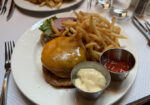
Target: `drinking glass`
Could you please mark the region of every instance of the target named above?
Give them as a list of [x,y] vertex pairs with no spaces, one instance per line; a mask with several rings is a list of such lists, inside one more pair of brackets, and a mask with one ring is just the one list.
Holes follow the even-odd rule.
[[111,7],[112,3],[113,0],[97,0],[96,3],[98,5],[100,5],[100,7],[104,8],[102,9],[107,9]]
[[92,0],[87,0],[87,10],[90,10],[92,5]]
[[92,7],[95,5],[96,0],[87,0],[87,7],[86,12],[90,12],[89,13],[94,11],[95,8]]
[[117,16],[118,17],[125,18],[127,16],[127,12],[129,7],[132,0],[113,0],[113,2],[110,12],[111,14]]

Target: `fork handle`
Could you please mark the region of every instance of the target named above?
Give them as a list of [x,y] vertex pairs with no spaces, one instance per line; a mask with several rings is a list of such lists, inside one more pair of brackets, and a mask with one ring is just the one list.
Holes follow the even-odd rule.
[[6,105],[7,103],[7,93],[8,83],[10,72],[12,70],[9,69],[7,70],[6,70],[3,82],[1,94],[0,105]]

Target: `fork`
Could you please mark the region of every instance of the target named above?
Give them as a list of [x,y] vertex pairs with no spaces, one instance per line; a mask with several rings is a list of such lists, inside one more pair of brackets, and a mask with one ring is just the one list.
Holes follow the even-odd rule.
[[5,65],[4,65],[6,72],[5,70],[5,75],[3,81],[2,89],[1,94],[0,105],[6,105],[7,101],[7,93],[8,83],[9,77],[11,70],[11,57],[13,50],[13,49],[15,46],[15,45],[14,41],[8,41],[10,42],[5,42]]
[[8,0],[5,0],[4,4],[2,8],[1,14],[5,14],[5,13],[7,9],[6,7]]
[[144,23],[148,32],[150,33],[150,23],[149,22],[145,20],[145,23]]

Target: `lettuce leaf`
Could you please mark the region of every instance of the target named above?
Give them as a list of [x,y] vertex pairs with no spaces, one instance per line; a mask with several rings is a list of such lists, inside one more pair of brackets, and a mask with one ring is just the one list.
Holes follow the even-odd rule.
[[42,25],[41,25],[39,29],[45,34],[48,35],[53,33],[52,29],[51,28],[51,22],[50,22],[52,18],[54,20],[58,18],[55,16],[54,16],[50,18],[45,20]]

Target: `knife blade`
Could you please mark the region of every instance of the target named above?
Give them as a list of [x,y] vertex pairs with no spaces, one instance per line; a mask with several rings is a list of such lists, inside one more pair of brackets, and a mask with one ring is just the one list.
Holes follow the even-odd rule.
[[9,11],[7,17],[7,21],[12,17],[15,7],[15,5],[14,0],[11,1],[11,7],[10,5]]
[[132,20],[133,24],[137,27],[140,32],[142,32],[142,33],[146,38],[148,40],[148,44],[150,47],[150,34],[147,30],[142,24],[143,23],[139,23],[141,22],[134,16],[133,15]]

